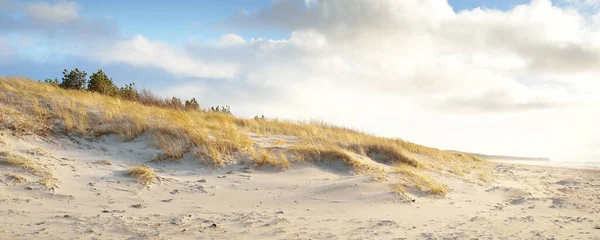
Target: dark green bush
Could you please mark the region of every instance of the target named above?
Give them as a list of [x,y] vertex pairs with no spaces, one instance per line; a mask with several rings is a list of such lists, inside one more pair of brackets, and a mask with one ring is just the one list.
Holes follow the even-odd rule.
[[190,99],[192,100],[187,100],[185,103],[185,109],[188,110],[199,110],[200,108],[199,104],[198,103],[195,98]]
[[136,89],[135,88],[135,84],[133,83],[129,83],[119,89],[119,94],[118,94],[121,98],[133,101],[137,101],[138,99],[138,95],[139,95]]
[[67,69],[64,69],[63,74],[62,82],[58,85],[62,88],[68,89],[83,90],[85,89],[86,82],[87,82],[86,78],[87,74],[85,71],[81,71],[77,68],[73,69],[75,70],[68,71]]
[[211,106],[210,111],[217,112],[219,112],[227,114],[232,114],[230,110],[230,107],[229,106],[225,106],[221,107],[218,105],[216,107],[212,107]]
[[167,107],[175,109],[184,109],[185,107],[181,100],[180,99],[176,97],[172,97],[170,101],[167,101]]
[[54,86],[59,86],[60,83],[59,82],[58,78],[55,78],[53,81],[51,78],[47,78],[43,81],[46,83]]
[[[76,68],[70,71],[64,69],[61,83],[57,77],[53,80],[49,78],[45,79],[44,82],[51,85],[67,89],[86,90],[87,83],[87,90],[93,92],[97,92],[101,94],[116,97],[146,105],[183,110],[208,111],[208,109],[201,109],[198,102],[195,98],[188,100],[183,103],[180,98],[174,97],[170,99],[158,96],[147,90],[138,91],[135,87],[135,83],[130,83],[120,88],[116,87],[112,79],[107,76],[105,72],[101,69],[91,75],[89,81],[86,80],[87,73]],[[218,112],[228,114],[232,114],[229,106],[210,107],[210,111]],[[264,116],[261,116],[260,119],[264,120]],[[254,119],[260,118],[258,116]]]
[[119,93],[117,88],[114,84],[112,78],[110,78],[101,70],[103,69],[99,69],[96,73],[94,73],[90,76],[90,80],[89,80],[87,89],[88,91],[97,92],[104,95],[108,95],[113,96]]

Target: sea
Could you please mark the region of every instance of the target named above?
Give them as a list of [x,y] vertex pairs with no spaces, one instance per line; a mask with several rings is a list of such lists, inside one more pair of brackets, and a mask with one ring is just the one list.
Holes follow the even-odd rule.
[[584,169],[600,169],[600,162],[597,161],[593,162],[582,162],[568,161],[538,160],[492,160],[495,162],[510,163],[530,165],[546,166],[551,167],[571,168]]

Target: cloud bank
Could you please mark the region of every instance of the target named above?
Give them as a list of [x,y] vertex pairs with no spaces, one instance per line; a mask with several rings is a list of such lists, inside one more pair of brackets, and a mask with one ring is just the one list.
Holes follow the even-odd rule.
[[[478,8],[457,12],[444,0],[291,0],[272,2],[271,6],[252,13],[238,12],[218,25],[232,32],[214,40],[192,40],[182,45],[172,45],[139,35],[127,36],[118,32],[111,23],[86,18],[78,13],[81,6],[74,2],[32,3],[12,7],[25,14],[25,18],[5,17],[0,18],[0,30],[18,34],[29,31],[53,37],[60,33],[93,34],[107,39],[101,43],[79,38],[78,43],[89,42],[86,53],[80,55],[104,64],[122,64],[163,70],[173,75],[174,80],[155,84],[150,87],[163,94],[197,97],[208,104],[230,104],[235,112],[243,116],[264,115],[283,118],[302,119],[314,118],[354,127],[381,135],[397,137],[444,148],[503,154],[546,156],[570,160],[598,160],[600,156],[594,147],[600,144],[596,137],[600,132],[595,126],[600,119],[600,87],[596,80],[600,77],[600,15],[589,6],[597,6],[597,1],[566,0],[555,6],[550,0],[535,0],[506,11]],[[243,29],[275,29],[289,32],[290,36],[282,39],[255,38],[247,40],[235,32]]]

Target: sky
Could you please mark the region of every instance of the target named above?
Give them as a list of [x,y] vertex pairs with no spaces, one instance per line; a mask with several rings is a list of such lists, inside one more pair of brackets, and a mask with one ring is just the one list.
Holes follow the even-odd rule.
[[0,76],[23,76],[36,79],[60,77],[62,69],[80,68],[90,73],[102,68],[119,86],[134,81],[137,87],[148,89],[162,96],[196,97],[202,106],[230,105],[233,113],[244,118],[261,114],[271,118],[301,120],[320,120],[357,129],[380,136],[395,137],[434,147],[491,154],[549,157],[558,161],[600,161],[600,81],[600,0],[313,0],[127,1],[32,1],[0,0]]

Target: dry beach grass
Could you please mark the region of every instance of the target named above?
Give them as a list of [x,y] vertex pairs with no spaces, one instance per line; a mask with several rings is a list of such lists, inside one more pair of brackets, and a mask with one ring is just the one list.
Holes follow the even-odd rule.
[[[186,153],[191,153],[201,162],[216,166],[232,163],[238,158],[246,156],[255,159],[255,165],[272,165],[285,168],[291,163],[286,158],[291,155],[292,162],[307,162],[340,161],[356,172],[366,172],[381,171],[377,167],[358,161],[356,155],[368,158],[387,166],[403,165],[434,172],[449,171],[453,174],[461,177],[482,166],[482,160],[470,154],[439,150],[398,139],[382,138],[346,128],[315,121],[303,122],[280,120],[238,118],[232,115],[218,112],[176,109],[145,105],[135,102],[84,91],[66,90],[47,84],[35,82],[28,79],[12,77],[0,77],[0,119],[2,124],[20,134],[34,133],[40,135],[47,135],[60,132],[96,138],[106,135],[118,135],[124,141],[131,141],[144,135],[150,139],[150,143],[162,151],[152,160],[161,161],[167,160],[172,161],[182,159]],[[298,139],[294,142],[287,142],[281,139],[275,140],[279,146],[283,141],[292,147],[271,153],[269,149],[262,149],[254,144],[250,133],[266,136],[292,136]]]
[[396,139],[383,138],[324,123],[241,118],[220,112],[191,110],[169,107],[148,92],[144,93],[145,100],[136,102],[83,91],[67,90],[21,78],[0,78],[0,239],[337,239],[597,239],[600,220],[600,182],[597,170],[582,170],[550,168],[493,163],[462,152],[444,151]]

